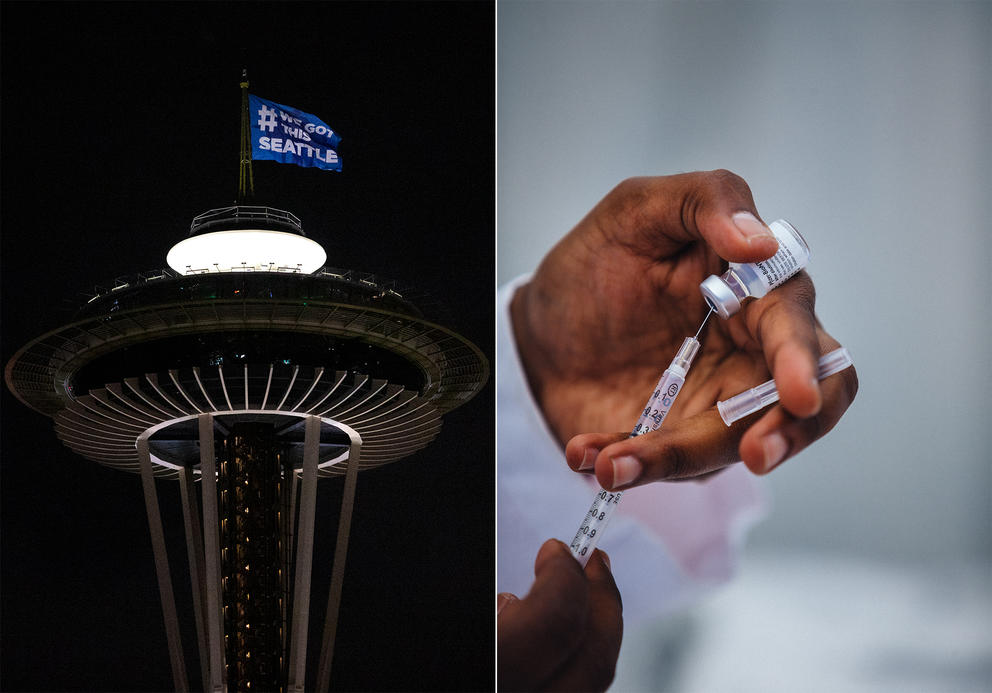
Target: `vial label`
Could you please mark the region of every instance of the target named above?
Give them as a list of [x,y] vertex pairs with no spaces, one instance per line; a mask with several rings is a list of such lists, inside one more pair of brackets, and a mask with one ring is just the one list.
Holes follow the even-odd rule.
[[767,290],[777,287],[802,269],[808,263],[808,251],[796,237],[785,227],[773,221],[769,226],[779,243],[779,251],[772,257],[763,261],[753,263],[758,277]]

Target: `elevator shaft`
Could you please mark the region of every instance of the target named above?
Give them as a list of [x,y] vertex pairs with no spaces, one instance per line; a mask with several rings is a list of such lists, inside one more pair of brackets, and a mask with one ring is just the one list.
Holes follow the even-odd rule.
[[219,469],[221,557],[224,633],[228,691],[284,691],[286,684],[286,624],[288,542],[289,478],[273,424],[262,422],[238,422],[232,426],[224,444],[224,454]]

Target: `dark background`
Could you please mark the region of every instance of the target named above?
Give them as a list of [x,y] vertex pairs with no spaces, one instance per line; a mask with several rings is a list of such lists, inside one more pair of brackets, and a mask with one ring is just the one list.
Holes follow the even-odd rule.
[[[27,341],[69,320],[83,293],[123,275],[165,266],[166,250],[185,236],[193,215],[234,202],[237,186],[241,67],[247,67],[253,93],[316,115],[342,134],[340,174],[267,162],[255,163],[256,202],[293,211],[328,254],[328,265],[370,271],[408,283],[444,301],[450,325],[492,356],[494,289],[494,11],[492,3],[396,4],[38,4],[2,4],[2,355],[4,363]],[[3,387],[1,584],[2,690],[168,690],[172,684],[140,479],[76,457],[56,440],[50,420],[26,408]],[[491,688],[494,680],[493,564],[494,512],[493,391],[491,384],[477,398],[447,416],[440,436],[426,451],[360,475],[331,687],[340,690],[475,690]],[[192,686],[199,685],[177,484],[158,482]],[[320,482],[312,623],[323,619],[342,481]]]

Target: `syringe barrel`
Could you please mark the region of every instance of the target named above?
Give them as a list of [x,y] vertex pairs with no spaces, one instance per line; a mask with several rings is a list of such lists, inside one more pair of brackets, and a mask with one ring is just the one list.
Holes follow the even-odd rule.
[[700,343],[693,336],[685,339],[682,345],[668,368],[664,371],[630,435],[634,437],[655,430],[660,427],[681,389],[690,366],[699,349]]
[[622,497],[623,492],[610,492],[600,489],[594,498],[590,508],[571,543],[570,548],[573,554],[580,564],[584,568],[595,549],[600,537],[611,519]]
[[[674,359],[662,375],[629,437],[635,437],[658,429],[668,414],[683,386],[687,372],[701,345],[694,337],[685,339]],[[579,563],[584,567],[599,541],[624,492],[613,492],[600,489],[569,546]]]

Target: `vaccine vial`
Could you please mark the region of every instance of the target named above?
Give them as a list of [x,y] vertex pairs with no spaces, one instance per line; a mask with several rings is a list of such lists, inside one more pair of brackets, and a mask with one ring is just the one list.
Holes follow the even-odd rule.
[[748,297],[761,298],[769,291],[780,285],[807,266],[810,256],[808,245],[798,231],[787,220],[779,219],[767,225],[779,244],[779,250],[771,258],[759,262],[743,264],[731,263],[728,270],[720,276],[711,275],[700,284],[700,289],[706,301],[717,314],[726,319],[740,310],[743,302]]

